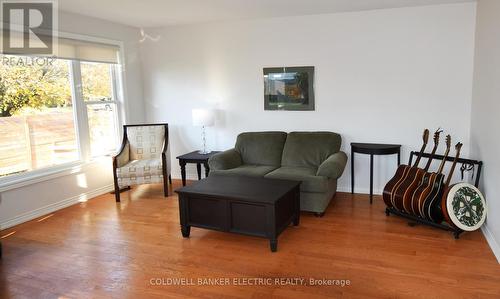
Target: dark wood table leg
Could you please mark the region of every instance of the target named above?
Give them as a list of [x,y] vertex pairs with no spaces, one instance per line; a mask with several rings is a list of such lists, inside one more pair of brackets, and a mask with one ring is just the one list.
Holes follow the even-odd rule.
[[267,215],[268,223],[267,232],[268,238],[270,242],[270,248],[272,252],[276,252],[277,250],[277,240],[278,236],[276,228],[276,207],[273,205],[267,207]]
[[188,225],[188,200],[190,200],[186,196],[181,194],[180,196],[179,194],[179,211],[180,219],[181,231],[182,235],[184,238],[188,238],[190,234],[190,225]]
[[354,152],[351,148],[351,193],[354,194]]
[[186,225],[182,225],[181,228],[182,236],[185,238],[189,238],[190,234],[190,229],[191,227]]
[[398,151],[397,156],[397,165],[398,167],[401,163],[400,162],[400,153],[401,155],[400,151]]
[[201,180],[201,163],[197,163],[196,166],[197,170],[198,180]]
[[185,186],[186,186],[186,162],[182,160],[179,160],[180,168],[181,166],[181,171],[182,185]]
[[210,168],[209,167],[208,162],[205,162],[204,165],[205,173],[205,177],[208,177],[209,175]]
[[272,252],[276,252],[277,251],[278,241],[277,239],[270,239],[270,248]]
[[372,204],[373,200],[373,154],[371,154],[370,157],[370,204]]
[[294,210],[295,216],[293,222],[294,227],[295,226],[298,226],[300,222],[300,190],[298,187],[297,190],[295,192],[294,204],[295,212]]

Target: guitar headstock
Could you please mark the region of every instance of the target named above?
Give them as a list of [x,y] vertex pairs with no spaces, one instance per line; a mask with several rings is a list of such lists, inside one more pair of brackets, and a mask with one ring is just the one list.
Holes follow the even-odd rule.
[[459,142],[455,145],[456,155],[446,181],[445,186],[446,187],[448,187],[451,181],[452,176],[458,160],[460,155],[460,151],[462,147],[463,144]]
[[447,135],[446,137],[446,141],[447,151],[449,151],[451,147],[451,135]]
[[442,129],[438,128],[434,134],[434,144],[437,144],[435,145],[439,144],[440,137],[440,133],[444,132],[443,131]]
[[427,129],[425,129],[423,133],[423,140],[424,144],[427,144],[428,143],[429,135],[429,130]]

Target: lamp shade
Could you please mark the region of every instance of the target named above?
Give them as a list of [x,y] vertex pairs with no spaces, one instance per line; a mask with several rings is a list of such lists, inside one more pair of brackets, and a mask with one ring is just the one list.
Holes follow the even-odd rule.
[[206,127],[213,126],[215,122],[215,114],[213,110],[205,109],[193,109],[192,112],[192,121],[194,126],[204,126]]

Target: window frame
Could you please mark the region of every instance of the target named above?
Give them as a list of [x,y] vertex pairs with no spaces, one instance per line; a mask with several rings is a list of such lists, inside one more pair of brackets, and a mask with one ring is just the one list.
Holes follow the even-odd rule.
[[[90,129],[90,126],[88,124],[88,108],[94,105],[111,104],[115,104],[114,122],[116,126],[115,143],[118,148],[120,145],[121,139],[119,134],[121,125],[119,114],[119,107],[118,109],[119,102],[117,96],[117,79],[118,81],[117,72],[118,65],[110,65],[111,91],[111,100],[103,101],[85,101],[83,98],[83,93],[80,87],[81,97],[81,101],[83,104],[83,123],[87,123],[86,130]],[[109,155],[116,151],[116,149],[102,154],[98,156],[92,156],[91,147],[91,143],[90,132],[88,131],[86,136],[83,137],[87,138],[88,152],[84,154],[89,160],[103,156]],[[83,86],[80,76],[80,85],[78,86]],[[81,65],[79,62],[79,68]]]
[[[77,141],[78,154],[79,158],[74,161],[40,168],[17,174],[8,175],[4,177],[0,177],[0,193],[25,186],[68,175],[81,172],[93,164],[110,160],[103,156],[91,157],[90,148],[90,138],[88,128],[87,105],[83,99],[83,94],[81,88],[81,82],[80,61],[74,60],[68,60],[69,68],[71,89],[73,104],[73,113],[75,128],[75,134]],[[119,47],[119,63],[112,68],[112,88],[113,102],[116,106],[116,110],[115,114],[117,130],[117,147],[119,147],[120,136],[123,134],[122,129],[122,125],[128,118],[128,111],[125,109],[126,103],[125,77],[125,73],[123,65],[125,62],[124,47],[124,43],[121,41],[63,32],[58,32],[57,35],[61,37],[97,43],[113,45]],[[103,103],[109,103],[112,101],[107,101]]]

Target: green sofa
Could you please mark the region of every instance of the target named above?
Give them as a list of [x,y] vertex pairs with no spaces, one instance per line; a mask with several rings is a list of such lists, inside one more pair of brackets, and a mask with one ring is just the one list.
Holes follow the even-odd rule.
[[297,180],[301,181],[301,210],[313,212],[322,217],[332,197],[336,194],[337,180],[342,174],[347,161],[347,155],[340,150],[341,140],[341,135],[331,132],[293,132],[289,133],[283,132],[247,132],[238,135],[235,148],[216,154],[209,159],[210,175],[235,175]]

